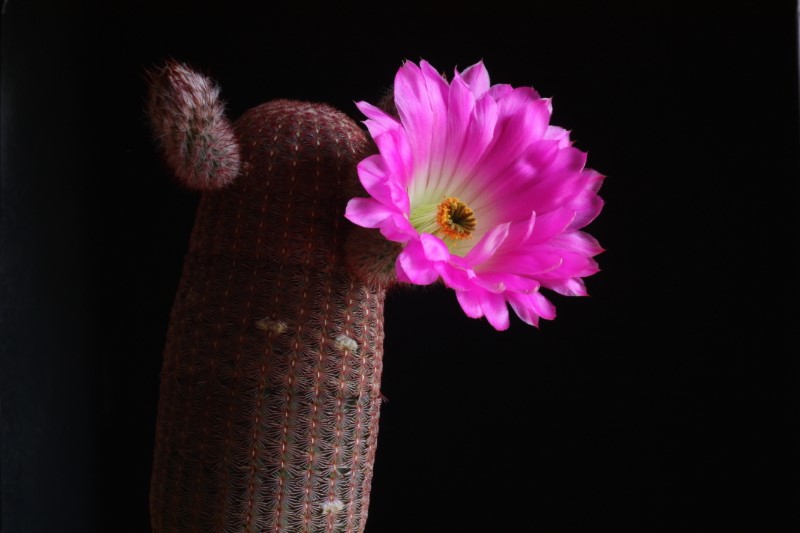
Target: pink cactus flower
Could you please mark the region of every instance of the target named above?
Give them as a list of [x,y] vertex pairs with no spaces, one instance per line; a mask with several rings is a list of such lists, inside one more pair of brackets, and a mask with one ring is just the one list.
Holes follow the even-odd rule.
[[449,83],[426,61],[418,65],[408,61],[399,69],[394,82],[394,98],[399,120],[367,102],[356,104],[367,117],[365,123],[380,152],[359,162],[359,177],[370,197],[350,199],[345,216],[360,227],[379,228],[384,237],[404,245],[396,261],[398,280],[424,285],[440,280],[453,289],[464,312],[475,319],[484,316],[499,331],[509,327],[508,304],[524,322],[537,326],[540,318],[554,319],[555,306],[539,292],[543,287],[564,295],[587,295],[582,278],[599,271],[593,257],[603,250],[595,239],[581,230],[599,214],[604,203],[597,194],[604,176],[585,167],[587,154],[573,147],[566,130],[549,124],[552,111],[550,100],[542,98],[531,88],[491,83],[482,61],[454,75]]

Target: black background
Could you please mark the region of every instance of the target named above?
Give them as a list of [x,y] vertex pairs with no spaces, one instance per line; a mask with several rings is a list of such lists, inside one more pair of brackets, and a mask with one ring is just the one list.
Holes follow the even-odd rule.
[[381,3],[366,7],[284,7],[187,2],[59,2],[10,0],[2,17],[2,115],[0,411],[3,533],[148,531],[147,497],[157,402],[161,350],[198,197],[171,182],[145,126],[143,71],[169,56],[188,62],[220,82],[231,118],[262,101],[283,97],[327,102],[358,118],[353,100],[373,100],[389,86],[402,60],[426,58],[442,71],[484,60],[494,81],[533,86],[554,101],[554,123],[568,128],[593,167],[608,176],[601,192],[607,207],[589,229],[608,251],[598,258],[603,271],[587,280],[591,298],[553,297],[560,316],[536,330],[515,319],[506,333],[463,316],[452,293],[442,288],[397,289],[387,301],[382,420],[367,532],[798,531],[798,456],[797,342],[798,90],[796,12],[792,2],[682,6],[669,2],[627,7],[530,2],[523,9],[492,1],[478,6]]

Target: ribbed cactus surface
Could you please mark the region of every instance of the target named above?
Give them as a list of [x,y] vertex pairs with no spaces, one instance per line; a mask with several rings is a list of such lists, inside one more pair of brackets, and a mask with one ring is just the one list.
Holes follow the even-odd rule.
[[350,223],[343,217],[344,205],[357,186],[355,165],[373,149],[364,132],[347,116],[325,105],[276,100],[249,110],[233,125],[241,156],[241,173],[229,186],[203,192],[172,313],[164,354],[151,493],[152,526],[155,533],[257,532],[261,533],[362,532],[366,522],[378,424],[382,360],[384,288],[374,277],[354,271],[348,258]]

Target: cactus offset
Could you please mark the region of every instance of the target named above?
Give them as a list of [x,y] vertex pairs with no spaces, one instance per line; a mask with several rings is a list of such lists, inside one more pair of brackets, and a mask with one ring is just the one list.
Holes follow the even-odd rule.
[[180,63],[169,61],[162,67],[148,73],[151,88],[147,111],[156,137],[162,147],[167,163],[180,181],[188,188],[196,190],[205,190],[226,186],[238,176],[240,165],[239,147],[230,124],[224,115],[224,108],[219,99],[219,89],[213,81]]
[[[359,186],[354,166],[374,149],[370,140],[350,118],[326,105],[277,100],[247,111],[230,130],[220,114],[211,113],[214,132],[232,131],[235,137],[220,134],[170,137],[163,144],[174,170],[212,169],[204,159],[217,138],[222,138],[222,161],[203,177],[182,178],[192,187],[204,189],[171,318],[164,354],[151,495],[151,523],[156,533],[255,532],[362,532],[366,521],[379,417],[385,287],[391,282],[394,245],[352,226],[343,216],[345,203]],[[158,136],[187,130],[170,123],[188,115],[185,107],[203,97],[178,95],[204,84],[185,85],[186,74],[176,77],[174,63],[153,75],[150,115]]]

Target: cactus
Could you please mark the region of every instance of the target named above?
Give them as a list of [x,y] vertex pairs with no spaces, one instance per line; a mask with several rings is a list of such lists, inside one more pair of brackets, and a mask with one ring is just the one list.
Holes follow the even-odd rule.
[[343,216],[346,200],[359,193],[356,163],[375,150],[371,140],[348,116],[326,105],[279,100],[251,108],[231,126],[224,117],[217,87],[207,78],[178,63],[170,62],[150,74],[151,93],[148,113],[169,165],[183,184],[203,191],[170,321],[164,353],[150,500],[152,528],[155,533],[258,532],[362,532],[365,526],[378,427],[385,289],[392,282],[395,245],[349,223]]

